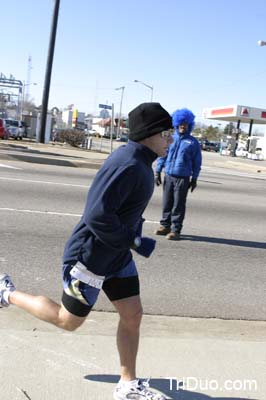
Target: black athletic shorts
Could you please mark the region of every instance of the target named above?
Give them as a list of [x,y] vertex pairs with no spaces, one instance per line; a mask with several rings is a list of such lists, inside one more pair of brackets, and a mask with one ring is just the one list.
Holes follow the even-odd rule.
[[110,301],[119,300],[137,295],[139,295],[139,283],[138,274],[135,263],[132,259],[129,264],[124,268],[115,273],[104,276],[96,275],[89,271],[79,262],[75,265],[63,265],[63,277],[64,289],[62,297],[62,303],[69,312],[77,316],[83,317],[88,315],[93,306],[96,302],[101,288],[105,293]]

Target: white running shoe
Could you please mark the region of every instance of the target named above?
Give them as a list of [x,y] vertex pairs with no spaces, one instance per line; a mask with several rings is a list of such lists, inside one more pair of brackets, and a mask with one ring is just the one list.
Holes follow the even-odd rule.
[[12,279],[8,276],[9,275],[5,273],[1,275],[0,276],[0,308],[9,306],[9,302],[8,300],[9,294],[15,290],[15,287],[11,280]]
[[131,386],[119,382],[114,392],[113,396],[115,400],[166,400],[166,398],[160,394],[149,390],[149,380],[137,380],[136,383]]

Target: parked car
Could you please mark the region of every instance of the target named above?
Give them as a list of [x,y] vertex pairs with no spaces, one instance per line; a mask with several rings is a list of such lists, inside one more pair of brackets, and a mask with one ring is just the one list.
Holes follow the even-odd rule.
[[116,141],[124,142],[128,142],[128,136],[126,134],[122,134],[121,136],[116,138]]
[[8,132],[9,137],[11,138],[18,139],[22,140],[26,135],[27,131],[26,130],[26,124],[22,121],[11,119],[6,119],[5,121],[5,125]]
[[8,130],[6,128],[5,120],[1,118],[0,119],[0,138],[3,139],[8,139]]
[[203,150],[207,151],[211,151],[218,152],[220,148],[220,143],[218,142],[210,142],[206,141],[204,144]]
[[207,142],[208,144],[208,140],[204,139],[199,139],[198,142],[199,140],[200,148],[203,150],[205,150],[205,146]]
[[28,127],[24,121],[20,121],[21,127],[23,131],[23,137],[26,138],[27,138],[28,132]]
[[247,157],[248,153],[248,152],[245,147],[241,146],[242,147],[238,147],[235,152],[235,155],[238,156],[243,157]]

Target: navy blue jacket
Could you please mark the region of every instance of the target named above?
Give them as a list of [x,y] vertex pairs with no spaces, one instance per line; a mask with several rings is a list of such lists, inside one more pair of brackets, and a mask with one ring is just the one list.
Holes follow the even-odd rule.
[[152,164],[157,157],[155,153],[145,146],[135,142],[129,141],[127,145],[122,146],[110,155],[96,175],[88,194],[83,216],[66,244],[63,259],[63,263],[74,265],[78,260],[95,274],[104,276],[108,273],[116,271],[126,266],[132,258],[130,247],[133,243],[144,211],[153,193],[154,187],[154,178]]
[[168,152],[166,156],[158,158],[156,168],[156,172],[161,172],[164,167],[165,174],[177,177],[188,177],[192,176],[192,179],[197,179],[201,168],[202,159],[200,146],[198,140],[192,136],[188,133],[181,135],[176,131],[173,136],[174,142],[169,146]]

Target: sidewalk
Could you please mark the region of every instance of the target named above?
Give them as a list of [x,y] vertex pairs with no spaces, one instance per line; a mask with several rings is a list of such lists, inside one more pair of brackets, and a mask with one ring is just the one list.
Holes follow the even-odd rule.
[[[10,140],[0,142],[0,160],[9,160],[22,161],[34,163],[57,165],[84,168],[90,168],[99,169],[104,160],[108,157],[109,152],[99,152],[99,144],[94,146],[95,150],[88,150],[75,148],[57,143],[44,144],[26,141],[16,142]],[[239,157],[221,156],[215,153],[202,152],[203,158],[203,167],[225,168],[237,171],[253,173],[261,177],[266,177],[266,161],[256,161],[248,159],[243,159]],[[114,148],[125,143],[113,141]]]
[[99,169],[103,161],[107,158],[109,154],[104,152],[86,150],[72,147],[67,145],[55,144],[52,143],[46,144],[25,141],[19,142],[14,142],[10,141],[0,142],[0,160],[9,160],[52,165]]
[[[150,385],[169,399],[176,400],[242,400],[247,399],[266,400],[266,322],[232,321],[213,319],[197,319],[144,315],[138,362],[138,374],[142,377],[151,377]],[[1,400],[111,400],[114,387],[119,378],[119,365],[115,338],[117,318],[117,313],[92,312],[83,326],[74,333],[65,332],[38,320],[12,306],[0,311],[1,387]]]

